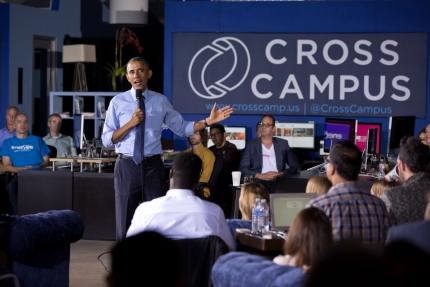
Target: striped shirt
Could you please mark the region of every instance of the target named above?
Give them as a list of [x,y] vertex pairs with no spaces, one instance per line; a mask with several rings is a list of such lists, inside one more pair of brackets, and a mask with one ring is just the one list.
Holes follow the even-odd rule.
[[325,195],[315,198],[308,203],[307,207],[316,207],[324,211],[331,221],[333,230],[333,236],[335,241],[350,239],[356,240],[364,244],[384,244],[386,239],[387,231],[390,226],[389,216],[385,205],[383,201],[367,192],[360,191],[357,187],[355,182],[344,182],[334,185]]

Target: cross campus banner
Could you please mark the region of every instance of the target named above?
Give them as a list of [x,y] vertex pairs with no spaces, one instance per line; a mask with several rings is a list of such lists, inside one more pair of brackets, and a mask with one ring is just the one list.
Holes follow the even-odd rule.
[[307,34],[226,33],[173,33],[173,78],[172,101],[175,109],[182,113],[205,114],[210,110],[215,102],[220,106],[231,105],[237,114],[307,115],[322,116],[383,117],[413,115],[420,118],[426,117],[426,103],[427,33]]

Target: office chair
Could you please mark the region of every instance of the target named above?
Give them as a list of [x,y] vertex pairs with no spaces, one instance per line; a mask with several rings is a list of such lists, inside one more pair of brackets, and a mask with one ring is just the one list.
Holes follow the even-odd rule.
[[211,278],[211,273],[212,267],[218,258],[222,255],[228,253],[228,248],[225,242],[217,236],[209,236],[204,238],[198,238],[174,240],[181,252],[181,275],[185,282],[184,287],[192,287],[196,286],[203,287],[212,287]]
[[214,167],[210,178],[208,183],[200,182],[196,185],[196,189],[195,191],[196,195],[203,199],[208,199],[204,197],[204,193],[203,188],[205,187],[209,188],[211,195],[214,190],[215,190],[215,186],[220,172],[224,162],[224,157],[220,156],[217,156],[214,163]]
[[50,157],[51,158],[56,158],[57,156],[57,151],[56,147],[55,147],[51,145],[47,145],[51,152]]

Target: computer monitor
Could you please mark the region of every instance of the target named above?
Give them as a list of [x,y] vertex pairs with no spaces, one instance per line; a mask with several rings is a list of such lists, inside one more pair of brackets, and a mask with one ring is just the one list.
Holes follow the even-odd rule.
[[345,140],[349,140],[355,144],[356,139],[357,125],[357,120],[351,119],[344,119],[326,118],[325,122],[324,143],[324,151],[329,152],[333,142],[340,142]]
[[[246,144],[246,127],[240,127],[224,126],[224,127],[226,134],[226,140],[236,145],[237,149],[244,149]],[[214,144],[210,138],[209,138],[208,142],[207,147],[214,145]],[[208,133],[210,133],[210,129],[211,128],[207,127]]]
[[396,154],[399,152],[401,139],[405,136],[413,136],[415,127],[415,116],[398,116],[396,117],[390,117],[389,120],[388,139],[387,150],[387,154]]
[[[381,153],[381,135],[382,127],[381,123],[358,123],[357,127],[356,144],[362,153],[366,147],[367,141],[368,130],[373,129],[377,129],[375,142],[376,146],[376,150],[377,151],[373,152],[368,151],[368,153],[374,154],[377,153]],[[373,138],[371,142],[373,145]],[[373,131],[372,134],[373,136]]]
[[278,122],[278,121],[274,123],[276,127],[274,136],[283,139],[288,140],[288,143],[291,148],[315,149],[315,123],[311,121],[309,122]]
[[368,132],[366,142],[367,154],[376,154],[380,152],[377,150],[378,142],[378,129],[376,128],[372,128],[374,129],[369,129]]
[[284,231],[288,230],[297,214],[303,209],[304,209],[308,202],[314,198],[317,197],[317,193],[274,193],[270,195],[270,207],[272,226],[272,230]]
[[74,142],[75,147],[81,149],[83,148],[83,143],[87,141],[86,140],[84,132],[84,115],[80,114],[74,114],[74,126],[73,130]]

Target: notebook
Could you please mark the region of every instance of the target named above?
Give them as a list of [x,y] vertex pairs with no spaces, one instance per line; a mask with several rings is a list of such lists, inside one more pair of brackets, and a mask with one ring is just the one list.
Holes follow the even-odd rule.
[[317,197],[317,193],[275,193],[270,195],[270,209],[272,225],[272,230],[279,231],[288,231],[288,230],[296,216],[302,209],[304,209],[308,202],[314,198]]

